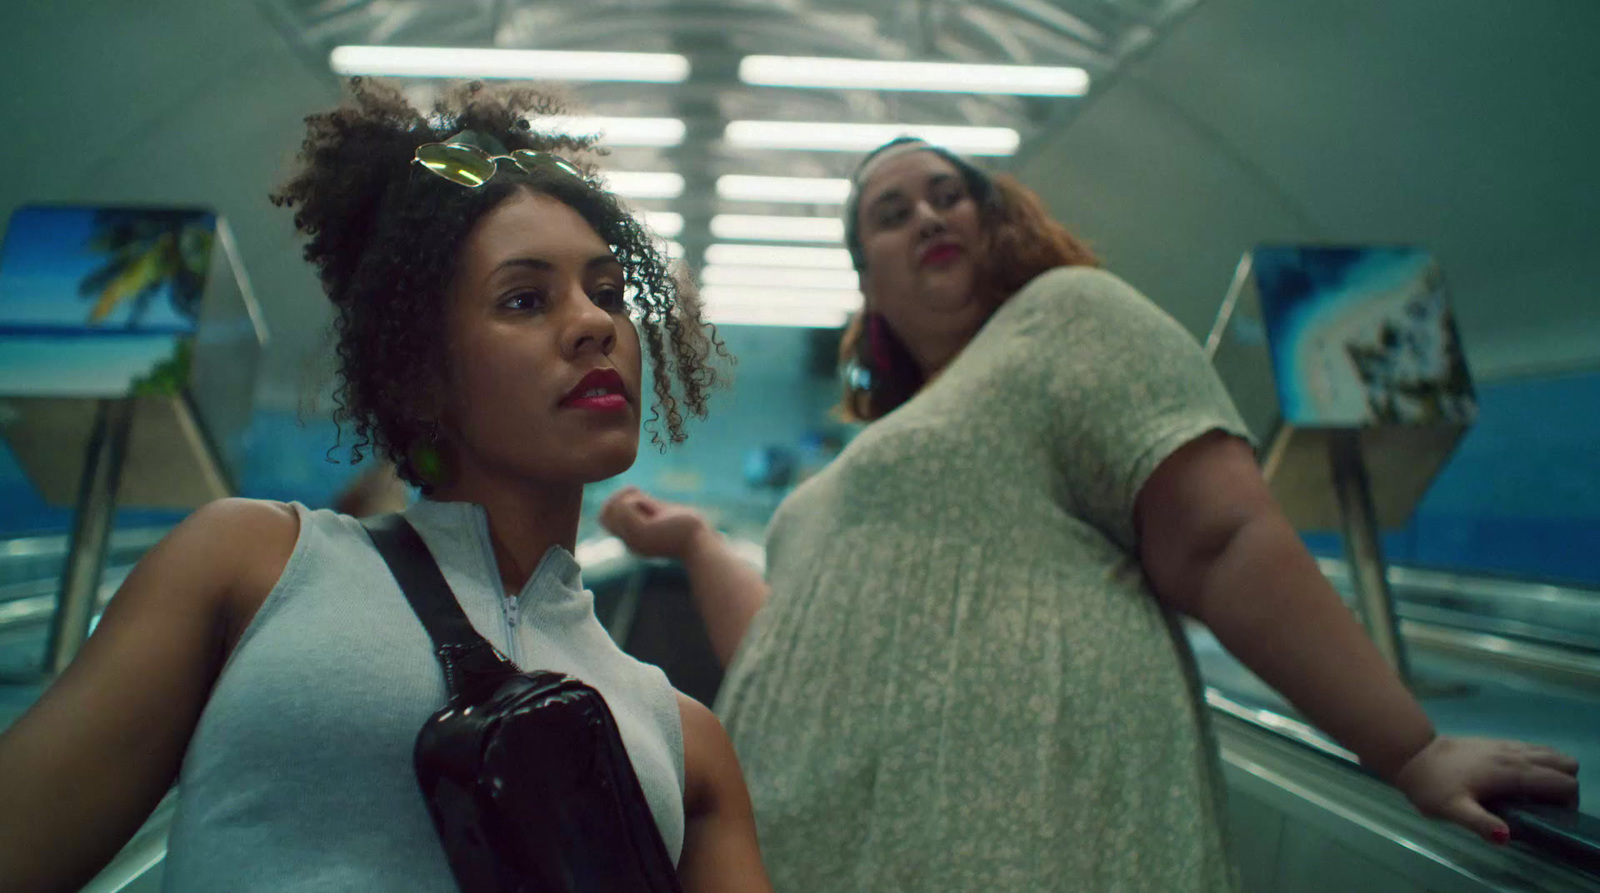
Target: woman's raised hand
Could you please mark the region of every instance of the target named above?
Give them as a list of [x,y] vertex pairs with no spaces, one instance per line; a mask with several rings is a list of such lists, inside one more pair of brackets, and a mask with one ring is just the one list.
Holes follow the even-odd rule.
[[1394,783],[1422,813],[1457,823],[1493,842],[1504,843],[1510,838],[1507,824],[1484,807],[1485,802],[1522,799],[1561,803],[1576,807],[1578,801],[1577,760],[1552,748],[1504,740],[1439,736],[1408,761],[1395,776]]
[[684,505],[658,500],[634,487],[626,487],[610,497],[602,508],[599,519],[602,525],[640,555],[674,559],[682,563],[688,575],[691,593],[717,657],[725,668],[732,660],[754,615],[769,595],[761,571],[735,552],[701,512]]
[[682,560],[695,540],[711,531],[710,522],[698,511],[685,505],[659,500],[631,485],[620,490],[609,498],[601,509],[599,520],[603,527],[619,538],[633,551],[643,556],[670,558]]

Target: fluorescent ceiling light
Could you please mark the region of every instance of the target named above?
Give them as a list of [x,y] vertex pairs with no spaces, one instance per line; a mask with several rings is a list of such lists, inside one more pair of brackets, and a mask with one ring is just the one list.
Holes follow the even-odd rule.
[[338,46],[330,53],[330,66],[337,74],[433,78],[502,78],[569,81],[615,81],[677,83],[687,80],[690,64],[685,56],[672,54],[558,51],[469,48],[373,46]]
[[849,315],[847,311],[828,308],[766,308],[754,305],[728,306],[716,306],[708,305],[702,311],[704,319],[711,324],[723,326],[738,325],[835,329],[842,328],[848,323]]
[[533,129],[541,132],[582,136],[597,136],[602,146],[670,147],[682,143],[686,125],[679,118],[583,117],[570,117],[529,119]]
[[664,253],[669,261],[674,261],[681,260],[684,256],[684,249],[682,244],[676,241],[669,240],[665,242]]
[[721,214],[714,216],[709,223],[713,238],[735,240],[781,241],[842,243],[844,233],[843,220],[832,217],[812,217]]
[[776,308],[789,306],[826,307],[853,312],[862,306],[862,295],[854,289],[792,289],[761,287],[750,288],[734,286],[707,286],[701,293],[704,300],[709,304],[732,305],[757,304]]
[[1074,67],[963,64],[955,63],[752,55],[740,60],[739,77],[745,83],[765,86],[948,92],[989,94],[1073,96],[1085,94],[1090,80],[1085,69]]
[[854,270],[813,268],[779,268],[717,264],[705,266],[699,279],[706,286],[742,286],[808,289],[855,290],[858,286],[858,277]]
[[672,199],[681,195],[684,188],[684,179],[680,174],[668,172],[601,171],[601,177],[607,189],[618,196],[634,199]]
[[851,313],[858,311],[863,304],[859,292],[805,289],[797,290],[764,287],[746,288],[734,286],[707,286],[701,293],[704,315],[712,323],[728,325],[757,325],[835,328],[844,326]]
[[1015,152],[1020,141],[1018,132],[1009,128],[892,124],[857,124],[828,122],[754,121],[743,120],[730,122],[723,137],[731,145],[739,148],[838,151],[868,151],[900,136],[915,136],[957,152],[976,155],[1009,155]]
[[703,257],[707,265],[718,264],[775,267],[799,267],[854,270],[849,251],[842,248],[830,248],[717,243],[708,246]]
[[717,178],[716,189],[719,197],[728,200],[759,201],[822,204],[842,204],[847,200],[851,187],[849,179],[727,175]]
[[683,228],[683,218],[681,214],[675,212],[657,211],[642,211],[637,214],[649,230],[656,235],[668,239],[679,235]]

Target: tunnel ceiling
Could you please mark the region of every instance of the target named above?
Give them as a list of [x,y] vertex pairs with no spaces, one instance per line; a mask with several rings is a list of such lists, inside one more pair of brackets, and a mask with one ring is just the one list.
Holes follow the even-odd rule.
[[[293,165],[304,116],[338,100],[329,51],[349,44],[673,50],[690,57],[692,78],[680,85],[575,84],[570,91],[594,113],[671,114],[689,123],[686,144],[672,149],[618,149],[612,169],[682,173],[683,197],[640,204],[685,215],[684,243],[692,263],[714,213],[835,215],[838,205],[718,203],[714,183],[721,174],[846,175],[855,153],[742,151],[723,144],[722,123],[742,118],[1004,124],[1022,134],[1016,156],[994,162],[1039,191],[1058,217],[1089,241],[1107,265],[1203,336],[1242,252],[1263,239],[1422,244],[1436,251],[1449,278],[1474,371],[1482,377],[1593,360],[1600,348],[1593,258],[1600,231],[1592,158],[1599,133],[1592,41],[1600,10],[1543,0],[1516,7],[1476,0],[1446,18],[1425,0],[1305,7],[1264,0],[1159,3],[1018,0],[948,3],[411,2],[310,3],[293,0],[225,4],[172,0],[152,5],[63,0],[56,4],[0,3],[0,75],[17,86],[0,103],[15,127],[8,138],[15,163],[0,178],[0,214],[32,202],[204,205],[227,215],[274,341],[263,361],[258,404],[291,411],[332,373],[326,336],[330,310],[287,212],[265,200]],[[736,77],[740,57],[768,53],[1078,65],[1092,78],[1088,99],[1031,99],[749,87]],[[769,361],[747,356],[749,373]]]
[[[684,143],[671,148],[616,148],[605,166],[618,170],[677,172],[687,185],[679,199],[638,200],[639,207],[683,215],[682,241],[693,264],[709,239],[709,217],[720,212],[802,214],[833,213],[791,204],[764,207],[715,199],[714,180],[724,174],[843,177],[856,157],[855,153],[741,149],[724,144],[724,124],[740,119],[997,126],[1018,130],[1023,143],[1069,113],[1080,99],[762,87],[740,83],[737,71],[742,56],[759,54],[1064,66],[1085,68],[1094,84],[1148,44],[1197,0],[994,0],[987,2],[873,0],[869,2],[684,2],[680,0],[359,0],[271,0],[266,6],[308,58],[323,58],[340,45],[440,46],[679,53],[691,60],[690,79],[678,84],[576,83],[565,87],[580,109],[596,115],[679,118],[687,125]],[[408,92],[423,101],[438,82],[415,81]]]

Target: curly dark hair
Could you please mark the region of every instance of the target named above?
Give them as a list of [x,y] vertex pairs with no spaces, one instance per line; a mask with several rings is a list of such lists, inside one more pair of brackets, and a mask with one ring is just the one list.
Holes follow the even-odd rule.
[[[898,137],[867,154],[857,166],[852,194],[844,209],[845,242],[858,272],[866,266],[857,222],[863,174],[874,159],[886,151],[909,145],[937,154],[955,166],[971,195],[978,204],[984,243],[979,253],[978,280],[1004,302],[1038,275],[1060,266],[1098,266],[1099,262],[1090,247],[1051,217],[1042,200],[1012,176],[988,174],[957,154],[913,137]],[[911,398],[924,385],[924,376],[907,348],[882,317],[868,311],[853,315],[841,336],[838,361],[842,372],[842,395],[834,413],[843,420],[869,422],[881,418]]]
[[[349,458],[359,463],[369,451],[386,456],[409,483],[424,483],[406,455],[411,444],[437,430],[448,358],[444,339],[445,295],[467,235],[483,215],[519,190],[550,195],[577,211],[616,255],[624,271],[625,291],[650,361],[656,399],[645,428],[659,447],[684,440],[684,410],[704,418],[709,391],[723,381],[712,355],[733,362],[713,327],[704,322],[693,286],[670,273],[666,259],[631,213],[596,180],[595,138],[540,132],[538,119],[566,111],[556,97],[526,86],[467,84],[448,89],[427,115],[414,108],[394,85],[355,77],[348,82],[350,100],[335,110],[310,116],[294,174],[270,196],[275,205],[295,208],[294,225],[308,239],[303,256],[318,268],[324,290],[336,308],[334,329],[339,376],[334,417],[342,433],[348,423],[356,434]],[[498,139],[509,152],[525,148],[559,155],[584,173],[582,179],[549,167],[529,172],[505,162],[487,184],[470,189],[430,174],[413,162],[417,148],[467,130]]]

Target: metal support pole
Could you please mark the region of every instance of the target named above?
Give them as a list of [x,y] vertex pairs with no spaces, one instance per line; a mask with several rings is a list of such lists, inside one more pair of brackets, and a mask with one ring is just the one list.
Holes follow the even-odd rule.
[[1328,449],[1333,482],[1340,509],[1344,541],[1351,571],[1351,578],[1366,627],[1378,650],[1408,686],[1412,680],[1394,609],[1394,601],[1387,583],[1386,572],[1371,495],[1369,480],[1360,447],[1359,429],[1339,429],[1328,432]]
[[88,635],[94,613],[114,519],[116,499],[133,420],[134,402],[131,398],[100,399],[86,451],[69,549],[43,667],[47,675],[59,674],[70,664]]

